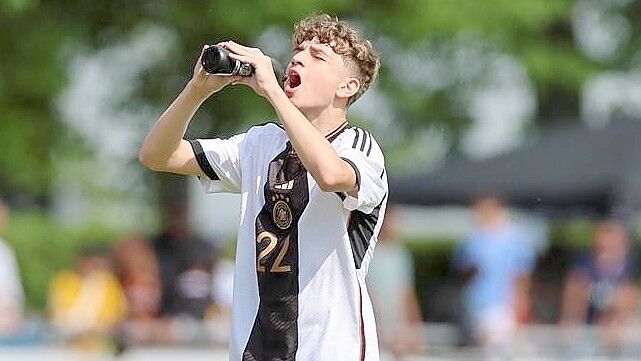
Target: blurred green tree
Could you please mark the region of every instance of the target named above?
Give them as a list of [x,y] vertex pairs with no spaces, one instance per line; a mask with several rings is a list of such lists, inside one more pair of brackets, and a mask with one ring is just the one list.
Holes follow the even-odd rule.
[[[544,126],[553,119],[564,116],[577,117],[582,86],[590,77],[605,70],[627,70],[639,61],[641,37],[641,1],[618,0],[615,11],[624,18],[627,41],[613,56],[601,58],[587,55],[577,44],[575,19],[578,5],[601,6],[606,3],[594,0],[369,0],[224,1],[134,0],[61,1],[43,0],[0,0],[0,194],[37,199],[50,195],[59,159],[91,158],[92,147],[64,121],[57,102],[74,75],[73,60],[84,54],[93,54],[129,38],[140,26],[151,25],[167,29],[178,38],[168,55],[145,72],[133,96],[120,105],[125,108],[142,104],[161,112],[186,83],[203,43],[232,38],[244,44],[255,44],[266,29],[278,29],[286,35],[297,20],[313,13],[327,12],[356,22],[382,52],[383,65],[376,89],[380,101],[389,105],[394,128],[385,134],[401,134],[388,154],[391,164],[403,162],[408,152],[421,152],[419,130],[432,129],[448,134],[447,150],[455,150],[464,133],[473,123],[473,116],[464,109],[468,90],[488,84],[488,64],[495,57],[507,57],[521,65],[534,90],[535,104],[531,120],[534,126]],[[64,228],[47,217],[39,215],[17,217],[11,222],[7,237],[17,249],[29,302],[39,308],[44,307],[48,280],[53,272],[70,265],[75,255],[88,238],[108,243],[115,235],[97,226],[81,226],[82,232]],[[219,94],[206,103],[190,130],[192,136],[227,135],[274,115],[267,103],[247,89],[234,87]],[[159,198],[167,200],[168,189],[183,188],[179,195],[184,198],[184,178],[155,175]],[[108,197],[117,197],[117,193],[104,190]],[[135,162],[136,155],[133,151],[129,161]],[[355,114],[356,122],[367,122]],[[31,262],[33,256],[43,262]]]
[[[232,38],[251,45],[267,27],[279,27],[289,31],[295,21],[312,13],[325,12],[356,21],[383,49],[383,66],[377,87],[392,106],[397,126],[412,130],[430,126],[437,126],[448,131],[454,146],[470,122],[470,116],[460,109],[456,87],[474,87],[484,79],[475,76],[459,78],[451,84],[426,91],[408,87],[393,69],[399,66],[385,49],[412,51],[419,55],[433,51],[439,52],[455,43],[510,55],[523,64],[533,84],[538,101],[534,121],[543,124],[549,119],[561,115],[576,115],[582,83],[593,74],[605,68],[616,68],[633,60],[640,38],[641,23],[638,16],[630,16],[632,39],[620,57],[608,63],[598,62],[587,57],[575,45],[571,18],[576,0],[444,0],[354,1],[340,0],[322,1],[305,0],[270,2],[256,0],[236,1],[211,0],[207,1],[150,0],[74,1],[0,0],[0,145],[0,187],[3,191],[40,195],[47,194],[52,177],[52,154],[89,151],[72,131],[66,129],[53,102],[67,83],[69,76],[68,62],[77,51],[93,52],[124,38],[140,24],[152,24],[171,29],[179,38],[176,51],[145,74],[142,86],[131,102],[149,104],[161,109],[168,104],[189,78],[193,63],[203,43]],[[205,105],[208,122],[195,127],[213,134],[229,134],[266,116],[274,116],[265,101],[255,96],[247,89],[232,89],[221,93]],[[621,10],[629,16],[639,12],[639,1],[629,1]]]

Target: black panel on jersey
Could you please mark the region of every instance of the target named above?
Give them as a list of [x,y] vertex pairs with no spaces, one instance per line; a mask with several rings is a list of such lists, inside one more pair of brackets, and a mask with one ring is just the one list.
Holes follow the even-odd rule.
[[[243,354],[243,361],[265,360],[295,360],[298,344],[298,294],[299,290],[298,279],[298,222],[309,201],[307,172],[289,142],[284,150],[269,163],[267,180],[264,186],[265,203],[256,219],[256,255],[259,296],[259,309],[249,339]],[[275,237],[275,247],[270,247],[270,237]]]
[[374,208],[370,214],[365,213],[357,210],[352,211],[347,228],[355,264],[357,269],[361,269],[361,264],[366,252],[369,247],[370,241],[374,233],[374,229],[377,223],[382,205],[386,198],[385,196],[379,205]]
[[196,158],[197,162],[204,173],[208,177],[212,180],[220,180],[219,177],[211,166],[199,141],[195,140],[189,140]]

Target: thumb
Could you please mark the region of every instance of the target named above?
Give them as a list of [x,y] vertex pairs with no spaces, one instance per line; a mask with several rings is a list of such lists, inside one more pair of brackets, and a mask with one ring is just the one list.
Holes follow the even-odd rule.
[[234,85],[239,84],[246,84],[245,79],[245,77],[239,76],[233,76],[229,78],[229,80],[228,84]]

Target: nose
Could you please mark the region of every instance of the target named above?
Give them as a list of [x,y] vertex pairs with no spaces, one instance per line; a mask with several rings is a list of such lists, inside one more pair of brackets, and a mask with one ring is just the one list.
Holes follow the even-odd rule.
[[303,59],[303,55],[301,54],[305,51],[301,51],[293,56],[290,62],[290,67],[297,66],[304,66]]
[[305,66],[307,60],[310,56],[309,49],[307,42],[303,42],[300,46],[300,50],[296,53],[293,56],[290,63],[290,67],[297,66],[295,65],[301,66]]

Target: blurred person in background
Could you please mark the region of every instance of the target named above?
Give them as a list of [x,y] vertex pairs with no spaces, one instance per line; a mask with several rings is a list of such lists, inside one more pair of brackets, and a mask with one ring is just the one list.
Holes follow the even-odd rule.
[[624,224],[614,219],[607,219],[601,221],[596,227],[592,249],[579,257],[577,262],[573,265],[566,279],[561,320],[563,326],[579,325],[583,324],[599,326],[599,333],[602,345],[607,351],[616,353],[625,341],[624,327],[638,322],[638,317],[640,297],[638,260],[631,248],[630,234]]
[[235,242],[231,242],[227,247],[217,249],[213,267],[212,292],[212,306],[207,310],[206,319],[209,330],[214,342],[223,345],[228,345],[230,338],[230,327],[233,298],[234,270],[233,254],[235,249]]
[[202,321],[207,310],[212,304],[213,267],[215,254],[213,246],[190,232],[188,220],[188,210],[185,204],[178,204],[171,207],[165,218],[165,231],[154,238],[153,245],[159,262],[162,284],[161,315],[165,317],[172,317],[179,316]]
[[475,342],[488,350],[503,352],[509,352],[511,343],[519,324],[527,322],[529,318],[530,306],[530,275],[535,263],[534,252],[531,242],[525,233],[512,223],[503,200],[494,194],[488,194],[477,197],[473,205],[477,225],[455,252],[453,260],[455,268],[466,282],[464,299],[465,319]]
[[161,304],[161,286],[160,267],[154,249],[145,239],[135,236],[127,236],[120,240],[115,247],[114,255],[117,274],[125,294],[128,306],[128,320],[127,335],[132,342],[147,342],[162,341],[168,334],[159,319]]
[[114,336],[127,316],[127,305],[124,293],[113,270],[107,251],[101,247],[85,248],[74,269],[62,271],[53,278],[49,290],[49,305],[53,326],[74,345],[91,348],[96,347],[104,347],[107,340]]
[[217,252],[213,272],[214,276],[212,290],[212,297],[216,305],[222,313],[229,314],[231,311],[233,296],[234,270],[234,264],[233,260],[220,252]]
[[[24,295],[16,258],[14,253],[10,245],[0,238],[0,344],[3,339],[8,340],[17,336],[20,332],[22,324]],[[4,228],[8,217],[9,209],[7,205],[0,198],[0,236]]]
[[400,359],[408,355],[425,353],[426,349],[424,326],[414,284],[414,265],[412,257],[408,249],[402,244],[397,231],[397,212],[394,206],[388,205],[384,221],[379,236],[379,241],[368,274],[367,281],[376,317],[380,348],[391,353],[395,358]]

